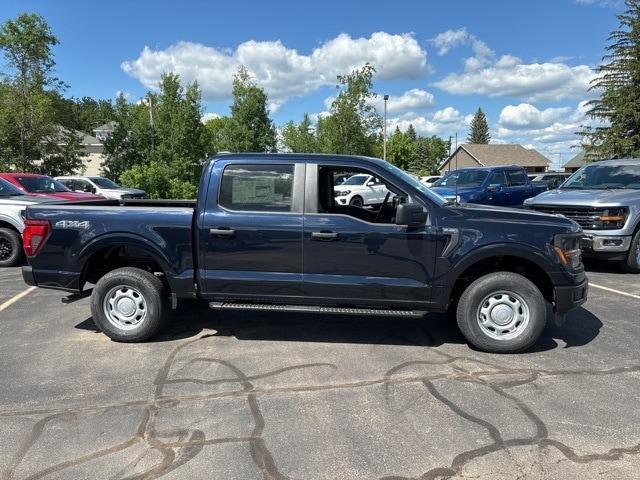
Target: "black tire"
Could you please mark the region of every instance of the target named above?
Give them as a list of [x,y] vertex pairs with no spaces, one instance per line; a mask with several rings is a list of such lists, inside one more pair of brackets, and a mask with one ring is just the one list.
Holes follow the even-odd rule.
[[[547,316],[546,302],[539,289],[528,279],[518,274],[510,272],[495,272],[479,278],[470,284],[461,295],[456,312],[458,326],[469,343],[483,351],[494,353],[516,353],[527,349],[537,341],[545,327]],[[509,322],[503,327],[498,324],[498,320],[502,322]],[[504,328],[512,328],[511,332],[501,330]],[[487,322],[481,327],[481,318]],[[503,305],[500,310],[496,310],[497,305]]]
[[358,196],[355,196],[350,200],[349,205],[359,207],[363,207],[364,205],[364,203],[362,197]]
[[[99,279],[93,290],[91,297],[91,311],[94,321],[100,330],[113,340],[119,342],[140,342],[150,339],[160,331],[166,322],[169,308],[165,289],[161,280],[151,273],[137,268],[125,267],[111,271]],[[131,316],[127,316],[130,307],[137,309]],[[109,304],[105,301],[109,298],[121,299]],[[137,312],[145,312],[140,314],[140,320]],[[106,309],[110,311],[109,316]]]
[[630,247],[626,260],[623,261],[623,268],[627,271],[631,273],[640,273],[640,230],[639,228],[633,237],[631,242]]
[[19,265],[23,258],[22,243],[20,235],[18,232],[9,228],[0,228],[0,267],[11,267]]

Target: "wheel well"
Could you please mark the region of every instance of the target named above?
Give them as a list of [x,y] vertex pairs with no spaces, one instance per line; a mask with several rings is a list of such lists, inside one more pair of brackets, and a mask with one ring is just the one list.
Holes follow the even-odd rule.
[[103,276],[109,272],[118,268],[125,267],[133,267],[142,269],[154,274],[160,278],[168,292],[171,292],[167,281],[164,270],[158,261],[147,251],[141,248],[126,246],[111,246],[99,250],[93,254],[86,263],[83,272],[80,283],[81,290],[86,282],[94,284]]
[[13,225],[9,223],[4,221],[0,221],[0,228],[7,228],[12,230],[19,234],[20,234],[19,230]]
[[547,273],[539,266],[535,263],[521,257],[511,256],[497,256],[483,259],[469,266],[458,278],[451,292],[451,297],[456,303],[463,291],[474,281],[478,278],[492,272],[507,271],[522,275],[536,285],[545,299],[549,302],[553,302],[553,285]]

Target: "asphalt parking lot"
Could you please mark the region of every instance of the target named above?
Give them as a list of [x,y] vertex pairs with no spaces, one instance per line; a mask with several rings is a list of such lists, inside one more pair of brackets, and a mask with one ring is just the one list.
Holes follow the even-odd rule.
[[95,330],[86,299],[67,306],[60,303],[61,292],[26,289],[18,269],[0,269],[0,479],[166,478],[259,479],[317,479],[492,478],[594,478],[637,479],[640,462],[640,275],[621,274],[605,262],[588,264],[592,285],[588,304],[572,313],[562,329],[549,325],[533,351],[516,355],[487,355],[469,348],[452,322],[444,316],[429,316],[424,319],[378,319],[254,313],[215,313],[192,303],[173,316],[169,330],[155,342],[131,345],[114,343]]

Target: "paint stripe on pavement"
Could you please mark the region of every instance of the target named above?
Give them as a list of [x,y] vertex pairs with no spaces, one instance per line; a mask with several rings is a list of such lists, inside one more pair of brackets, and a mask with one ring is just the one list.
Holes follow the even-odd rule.
[[592,287],[610,292],[618,294],[624,296],[640,300],[640,295],[636,295],[628,293],[618,290],[604,286],[598,285],[590,282],[588,286]]
[[38,287],[32,286],[16,295],[7,301],[1,304],[0,305],[0,312],[4,311],[4,310],[24,297],[37,288]]

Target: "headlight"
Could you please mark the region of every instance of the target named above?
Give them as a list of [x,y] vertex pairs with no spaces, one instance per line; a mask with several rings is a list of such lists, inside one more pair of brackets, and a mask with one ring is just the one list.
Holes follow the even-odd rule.
[[624,207],[613,207],[611,208],[604,209],[598,219],[601,223],[601,229],[618,229],[623,227],[627,218],[628,210]]
[[559,234],[554,237],[554,243],[553,248],[561,263],[568,269],[575,271],[582,265],[580,242],[581,234]]
[[335,191],[335,196],[337,197],[350,195],[349,194],[352,192],[349,190],[344,190],[340,191]]

